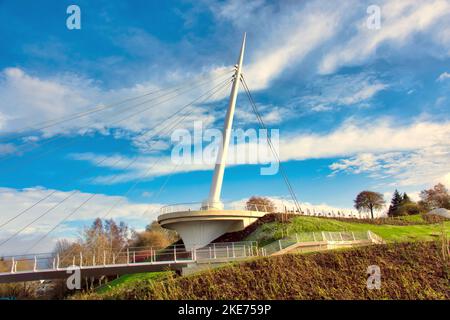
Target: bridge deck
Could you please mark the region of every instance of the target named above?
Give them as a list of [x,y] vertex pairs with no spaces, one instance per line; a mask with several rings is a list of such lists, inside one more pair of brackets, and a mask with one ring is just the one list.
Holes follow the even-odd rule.
[[[104,275],[108,276],[128,274],[133,273],[152,272],[168,270],[181,271],[182,268],[187,266],[188,263],[192,263],[194,261],[173,261],[169,262],[148,262],[129,264],[125,264],[90,266],[80,268],[81,277],[98,277]],[[73,268],[63,268],[59,269],[50,269],[35,271],[26,271],[11,273],[0,273],[0,283],[20,282],[59,279],[65,279],[73,273]]]

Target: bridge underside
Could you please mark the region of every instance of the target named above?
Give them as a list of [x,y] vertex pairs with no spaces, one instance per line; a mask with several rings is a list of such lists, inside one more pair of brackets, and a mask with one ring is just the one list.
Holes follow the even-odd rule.
[[176,212],[164,214],[157,218],[162,227],[177,231],[183,241],[184,245],[187,250],[201,248],[207,245],[220,236],[229,232],[240,231],[267,213],[261,212],[241,210],[200,210],[196,211],[190,211]]
[[[182,268],[186,267],[188,263],[182,262],[177,263],[163,263],[157,264],[153,263],[125,264],[121,265],[95,266],[84,267],[80,269],[81,278],[90,277],[112,276],[136,273],[153,272],[171,270],[181,272]],[[34,272],[20,272],[4,274],[0,274],[0,283],[22,282],[59,279],[67,279],[73,272],[73,270],[63,269],[56,270],[52,269],[42,270]]]

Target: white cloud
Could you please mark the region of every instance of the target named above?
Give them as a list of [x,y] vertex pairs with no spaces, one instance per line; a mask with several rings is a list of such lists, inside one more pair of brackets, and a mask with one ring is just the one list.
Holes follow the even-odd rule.
[[326,135],[311,134],[294,137],[288,142],[282,143],[281,155],[284,160],[295,159],[346,157],[329,166],[333,173],[346,172],[356,174],[367,173],[371,178],[384,180],[386,185],[413,186],[423,186],[439,182],[450,171],[450,123],[417,122],[407,126],[399,126],[387,120],[366,124],[359,124],[349,123]]
[[361,153],[374,152],[411,151],[418,150],[428,147],[441,144],[447,144],[450,139],[450,122],[436,123],[423,121],[404,126],[398,125],[386,118],[364,122],[348,121],[341,126],[326,134],[319,134],[315,133],[292,135],[288,137],[282,137],[280,154],[283,160],[299,160],[315,158],[325,158],[349,156]]
[[441,182],[445,183],[446,175],[450,170],[449,166],[450,160],[449,144],[440,146],[432,146],[418,150],[406,152],[382,153],[377,154],[369,153],[364,153],[333,163],[329,168],[333,170],[333,174],[340,172],[344,172],[357,174],[364,173],[375,179],[387,179],[384,185],[395,186],[424,186]]
[[443,72],[442,75],[441,73],[437,79],[438,82],[441,82],[445,80],[450,78],[450,73],[446,72]]
[[249,31],[247,42],[248,51],[244,60],[244,74],[250,87],[255,90],[267,88],[275,78],[279,77],[282,73],[291,69],[313,52],[323,45],[341,30],[344,17],[352,8],[350,3],[339,3],[339,5],[323,1],[311,1],[306,3],[298,2],[283,2],[275,3],[259,0],[241,2],[241,1],[232,0],[223,2],[215,1],[206,1],[217,20],[232,24],[239,31]]
[[448,173],[443,176],[440,180],[449,190],[450,188],[450,170]]
[[[102,90],[99,85],[92,80],[81,78],[75,75],[62,75],[52,78],[44,79],[27,74],[24,70],[17,68],[6,68],[0,74],[0,130],[4,133],[14,133],[41,124],[52,124],[54,119],[60,119],[81,112],[90,111],[97,107],[116,104],[114,108],[91,114],[54,126],[42,129],[45,136],[50,136],[58,133],[73,134],[84,134],[93,130],[105,133],[107,128],[116,128],[135,133],[150,129],[152,133],[159,130],[158,126],[163,120],[195,99],[197,104],[196,110],[186,120],[208,113],[206,107],[199,107],[199,103],[220,99],[229,94],[229,90],[222,90],[205,100],[210,95],[205,92],[213,89],[229,76],[225,75],[227,68],[218,68],[212,67],[197,83],[192,81],[192,75],[184,73],[184,78],[171,74],[167,75],[169,79],[161,79],[164,88],[173,87],[189,80],[193,85],[185,87],[176,91],[162,91],[154,95],[149,95],[117,105],[120,101],[139,96],[161,89],[156,83],[139,83],[132,87],[113,90]],[[191,110],[188,106],[181,114]]]
[[[449,171],[450,155],[450,122],[439,123],[420,121],[408,125],[400,126],[386,118],[364,122],[348,121],[341,126],[328,133],[319,134],[315,133],[307,134],[303,133],[280,137],[279,152],[282,161],[343,157],[345,158],[332,164],[330,168],[335,174],[341,171],[356,173],[369,173],[373,178],[382,179],[390,177],[397,183],[403,186],[412,185],[421,185],[438,181]],[[194,171],[211,170],[215,160],[215,156],[207,157],[204,162],[191,164],[187,162],[177,164],[169,157],[147,156],[141,157],[129,165],[134,159],[118,155],[111,157],[100,165],[113,169],[124,171],[114,175],[96,177],[93,181],[97,183],[116,183],[139,179],[148,179],[155,176]],[[236,165],[247,163],[263,165],[275,160],[265,146],[259,146],[261,151],[256,159],[250,156],[239,158],[234,155],[239,154],[249,155],[255,146],[253,143],[237,144],[231,149],[227,165]],[[93,154],[74,154],[73,159],[98,163],[104,156]]]
[[295,10],[292,12],[285,12],[283,16],[285,20],[279,21],[279,26],[270,30],[263,43],[258,49],[252,58],[249,64],[244,67],[244,73],[250,87],[255,90],[266,88],[274,78],[276,78],[289,68],[301,61],[311,53],[333,37],[339,29],[339,22],[341,22],[341,15],[345,12],[347,5],[343,4],[338,8],[331,5],[323,6],[318,6],[317,3],[312,3],[305,6],[305,8]]
[[6,143],[8,144],[0,144],[0,155],[11,154],[15,152],[16,152],[17,148],[12,144],[10,143]]
[[374,75],[362,73],[355,75],[338,75],[326,78],[322,78],[312,83],[312,88],[315,93],[305,95],[297,99],[294,103],[298,104],[298,108],[305,108],[310,111],[320,112],[321,111],[327,111],[344,106],[356,105],[365,103],[373,97],[379,92],[386,89],[388,85],[376,79]]
[[[156,203],[130,203],[126,198],[118,196],[110,196],[102,194],[97,194],[83,206],[45,239],[40,245],[32,250],[36,251],[45,250],[45,252],[52,250],[55,239],[62,237],[75,238],[82,226],[90,224],[92,220],[98,217],[112,218],[117,221],[125,221],[132,227],[141,228],[156,218],[159,213],[160,204]],[[0,224],[4,223],[49,194],[54,191],[56,192],[50,197],[0,229],[0,241],[9,237],[64,199],[74,191],[61,191],[35,187],[23,189],[0,188],[0,205],[2,212]],[[71,213],[77,207],[93,194],[79,192],[51,211],[10,241],[0,247],[0,256],[12,253],[16,254],[24,251]]]
[[[295,117],[296,111],[289,107],[285,107],[270,105],[264,105],[258,104],[257,108],[265,124],[268,125],[280,124],[288,118]],[[238,105],[235,112],[236,123],[235,127],[239,127],[240,124],[258,123],[258,119],[252,110],[250,110],[250,105],[245,110],[242,105]]]
[[[385,1],[380,3],[382,23],[380,30],[372,30],[366,27],[366,22],[367,16],[363,16],[354,23],[356,34],[349,39],[345,39],[343,44],[339,44],[329,50],[321,62],[319,69],[321,73],[332,73],[341,66],[362,64],[380,52],[376,52],[382,45],[386,44],[392,48],[406,47],[412,40],[414,35],[419,34],[428,34],[432,36],[437,32],[441,30],[443,25],[438,24],[447,22],[450,12],[450,3],[445,0],[424,1],[410,0],[403,0],[399,1]],[[440,42],[436,45],[449,49],[449,43],[442,43]]]
[[302,64],[301,73],[316,71],[327,74],[335,72],[339,67],[360,65],[378,57],[387,58],[410,53],[415,50],[415,37],[420,36],[428,42],[424,54],[441,57],[450,55],[450,34],[449,30],[450,4],[445,0],[434,0],[426,1],[416,0],[382,1],[375,4],[381,6],[381,28],[377,30],[367,29],[366,22],[368,16],[366,10],[371,2],[346,1],[335,4],[328,1],[290,2],[275,3],[259,0],[242,2],[242,1],[231,0],[226,2],[206,1],[217,20],[231,22],[235,29],[250,32],[248,40],[249,52],[245,60],[244,73],[251,88],[256,90],[267,88],[273,80],[285,73],[289,73],[303,62],[308,61],[308,66]]

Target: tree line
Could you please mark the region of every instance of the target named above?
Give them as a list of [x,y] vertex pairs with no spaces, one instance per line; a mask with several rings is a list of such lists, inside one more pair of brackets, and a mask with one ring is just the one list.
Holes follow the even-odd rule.
[[[406,192],[401,193],[396,189],[393,194],[387,213],[388,217],[394,217],[424,213],[437,208],[442,208],[450,210],[450,195],[448,190],[441,182],[429,189],[425,189],[420,192],[420,200],[416,202],[409,197]],[[361,212],[369,212],[373,220],[374,217],[374,211],[383,209],[386,203],[382,194],[377,192],[369,191],[366,190],[359,193],[354,201],[354,207]]]

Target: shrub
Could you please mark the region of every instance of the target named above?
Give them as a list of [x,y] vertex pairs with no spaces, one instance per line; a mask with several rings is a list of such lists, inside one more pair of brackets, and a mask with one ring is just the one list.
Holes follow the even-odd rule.
[[269,198],[253,196],[246,202],[246,209],[252,211],[254,211],[275,212],[275,205]]
[[419,205],[413,202],[407,202],[409,203],[402,204],[398,209],[398,214],[399,216],[412,215],[419,214],[421,211]]

